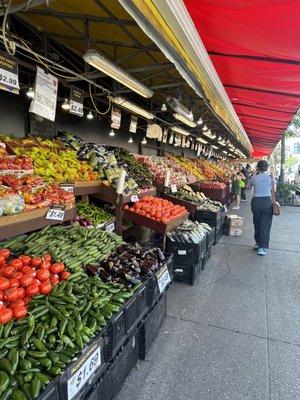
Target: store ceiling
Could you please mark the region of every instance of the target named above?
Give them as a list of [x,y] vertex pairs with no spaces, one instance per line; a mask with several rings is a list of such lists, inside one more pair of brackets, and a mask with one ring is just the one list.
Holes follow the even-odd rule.
[[296,112],[300,104],[300,54],[299,50],[300,36],[300,2],[296,0],[276,0],[271,2],[267,0],[200,0],[183,0],[186,6],[237,113],[253,145],[255,156],[263,156],[271,153]]

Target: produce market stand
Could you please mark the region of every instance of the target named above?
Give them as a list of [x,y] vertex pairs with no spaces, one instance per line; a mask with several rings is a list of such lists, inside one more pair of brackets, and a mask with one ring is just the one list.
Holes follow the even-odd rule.
[[[24,212],[19,214],[6,216],[2,216],[0,220],[0,240],[4,240],[11,237],[41,229],[42,228],[48,225],[54,225],[60,222],[53,220],[46,220],[45,217],[49,208],[41,208],[33,210]],[[63,222],[74,220],[76,213],[74,205],[68,205],[65,211]]]

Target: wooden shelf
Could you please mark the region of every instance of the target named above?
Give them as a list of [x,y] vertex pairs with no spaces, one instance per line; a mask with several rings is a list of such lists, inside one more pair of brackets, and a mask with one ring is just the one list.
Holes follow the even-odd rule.
[[99,193],[101,184],[101,181],[99,180],[95,181],[89,181],[79,182],[75,182],[74,189],[74,195],[77,196],[84,196],[88,195],[95,194]]
[[[45,218],[48,208],[34,209],[36,210],[27,211],[17,214],[9,216],[0,216],[0,240],[3,240],[22,234],[40,229],[47,225],[53,225],[61,223],[57,221],[46,220]],[[65,211],[64,222],[66,222],[74,219],[76,214],[74,205],[68,205]]]
[[[111,186],[106,185],[102,183],[100,186],[99,192],[93,195],[93,197],[94,197],[105,202],[112,204],[126,204],[131,202],[131,198],[133,194],[127,195],[119,195],[117,194],[115,189]],[[147,189],[134,194],[137,195],[139,199],[141,199],[146,196],[150,195],[155,196],[156,194],[156,189],[157,188],[154,187]]]

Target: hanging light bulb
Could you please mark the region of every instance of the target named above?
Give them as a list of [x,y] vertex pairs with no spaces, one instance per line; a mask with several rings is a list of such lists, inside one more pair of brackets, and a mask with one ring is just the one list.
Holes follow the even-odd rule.
[[29,87],[28,91],[26,93],[27,97],[31,99],[34,99],[35,94],[33,88],[31,87]]
[[109,136],[112,137],[116,136],[115,135],[115,133],[113,129],[111,129],[110,133],[109,131]]
[[199,125],[203,124],[203,121],[201,117],[197,120],[197,124]]
[[141,143],[144,145],[148,143],[147,142],[145,135]]
[[204,125],[204,128],[203,126],[202,131],[207,131],[208,129],[206,125]]
[[128,143],[133,143],[133,140],[131,135],[128,141]]
[[161,107],[161,111],[165,112],[166,110],[167,112],[167,107],[165,103],[163,103]]
[[88,114],[86,116],[87,119],[90,120],[94,119],[94,116],[90,110],[89,110]]
[[70,104],[68,99],[66,98],[65,97],[63,104],[62,102],[62,106],[61,106],[63,110],[68,111],[70,108]]

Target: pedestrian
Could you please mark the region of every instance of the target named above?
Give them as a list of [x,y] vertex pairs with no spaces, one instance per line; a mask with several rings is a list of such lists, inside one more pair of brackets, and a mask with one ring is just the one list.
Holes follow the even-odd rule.
[[257,250],[257,254],[263,256],[267,254],[267,250],[269,247],[270,234],[273,216],[272,193],[275,189],[275,181],[273,177],[268,174],[268,170],[269,166],[267,161],[263,160],[258,162],[256,171],[250,179],[249,185],[255,189],[251,203],[251,209],[253,214],[254,234],[254,238],[256,243],[255,248]]
[[238,209],[240,208],[241,196],[241,184],[242,176],[241,172],[238,171],[238,168],[235,168],[235,171],[232,180],[232,192],[234,196],[234,200],[235,200],[236,204],[233,208],[232,206],[233,209]]

